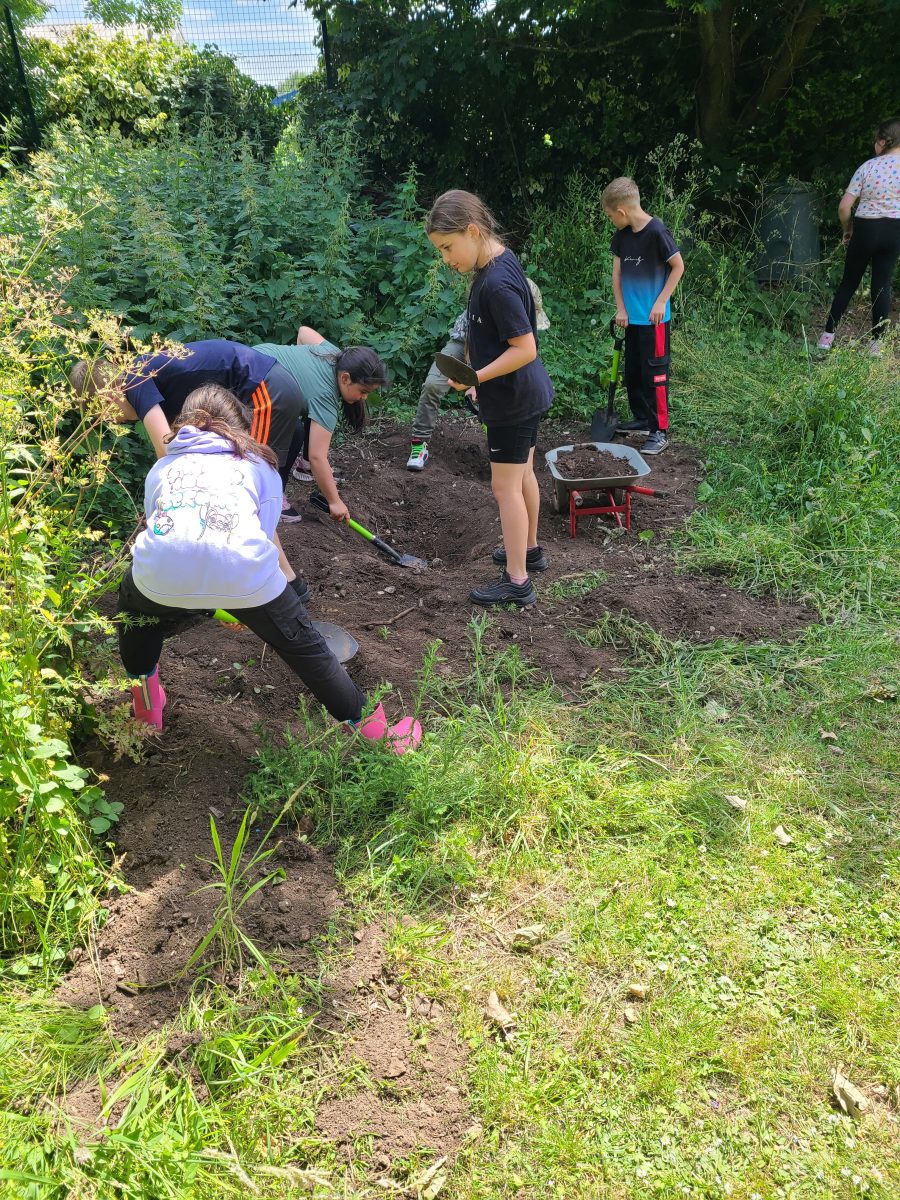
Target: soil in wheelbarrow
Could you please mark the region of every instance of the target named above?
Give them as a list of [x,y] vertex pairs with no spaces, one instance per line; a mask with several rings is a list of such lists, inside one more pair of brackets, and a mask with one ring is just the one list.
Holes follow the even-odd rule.
[[557,454],[556,466],[560,474],[570,479],[611,479],[632,476],[636,473],[634,465],[628,458],[605,451],[597,451],[585,445],[570,451],[561,451]]

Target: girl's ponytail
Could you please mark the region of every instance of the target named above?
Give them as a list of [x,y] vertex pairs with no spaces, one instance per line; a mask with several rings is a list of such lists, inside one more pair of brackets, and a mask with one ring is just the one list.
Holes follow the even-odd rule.
[[172,431],[163,441],[170,442],[181,428],[189,425],[200,430],[217,434],[231,443],[236,454],[242,459],[254,457],[277,469],[278,465],[277,457],[271,449],[255,440],[250,433],[250,421],[246,409],[232,392],[218,384],[208,383],[194,390],[189,394],[179,415],[173,424]]

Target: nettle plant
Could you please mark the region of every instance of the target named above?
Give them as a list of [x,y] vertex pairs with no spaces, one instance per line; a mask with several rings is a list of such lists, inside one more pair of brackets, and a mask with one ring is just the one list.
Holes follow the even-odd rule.
[[100,501],[126,489],[113,478],[111,437],[99,407],[84,410],[67,384],[66,371],[72,360],[103,341],[115,358],[121,332],[113,319],[76,332],[64,297],[67,275],[38,281],[32,277],[37,257],[16,238],[0,240],[0,721],[0,953],[15,957],[13,970],[23,975],[39,965],[46,969],[74,938],[94,913],[109,876],[97,856],[91,833],[102,837],[117,818],[121,805],[109,802],[87,772],[73,761],[69,737],[82,720],[92,684],[86,664],[100,637],[110,635],[110,623],[97,612],[96,603],[120,575],[126,543]]

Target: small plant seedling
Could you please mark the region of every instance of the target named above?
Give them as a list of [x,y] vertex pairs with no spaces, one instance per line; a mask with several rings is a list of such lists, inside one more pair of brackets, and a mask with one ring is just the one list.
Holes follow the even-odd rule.
[[262,951],[247,934],[239,922],[241,910],[259,890],[284,875],[279,868],[259,878],[255,878],[262,864],[270,858],[276,847],[260,848],[248,855],[250,809],[246,809],[229,855],[225,855],[214,816],[210,816],[210,831],[215,853],[214,859],[206,860],[220,877],[199,890],[216,890],[221,896],[211,927],[193,952],[185,966],[185,972],[200,963],[210,948],[215,947],[218,962],[226,968],[236,967],[243,969],[246,954],[266,971],[271,972],[271,965]]

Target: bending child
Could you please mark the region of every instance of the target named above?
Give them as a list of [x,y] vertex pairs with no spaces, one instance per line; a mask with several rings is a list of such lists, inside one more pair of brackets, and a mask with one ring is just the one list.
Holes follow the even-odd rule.
[[[373,391],[386,385],[388,378],[386,365],[374,350],[359,346],[339,349],[311,327],[300,326],[296,345],[259,344],[253,349],[275,360],[291,376],[300,394],[300,421],[295,425],[286,455],[288,472],[297,463],[293,477],[315,482],[319,490],[327,499],[332,519],[345,521],[350,514],[339,494],[329,459],[329,452],[333,434],[341,416],[353,431],[360,431],[367,422],[367,400]],[[301,519],[293,508],[289,506],[281,519],[288,521]]]
[[[113,419],[121,423],[142,422],[159,460],[164,456],[172,424],[182,411],[188,395],[203,384],[216,384],[230,391],[245,409],[252,437],[275,452],[283,485],[287,479],[289,446],[302,408],[302,395],[292,376],[280,366],[274,356],[264,355],[240,343],[220,339],[184,343],[184,356],[163,352],[137,356],[129,370],[118,376],[113,365],[105,360],[76,362],[70,373],[70,383],[78,395],[91,398],[101,393],[113,403]],[[288,562],[276,536],[282,570],[305,604],[311,595],[307,584]],[[290,518],[287,501],[282,496],[281,515]]]
[[119,645],[123,665],[131,678],[135,718],[161,729],[166,699],[157,666],[165,638],[179,632],[187,615],[209,615],[219,607],[235,615],[280,656],[336,720],[349,722],[368,741],[386,740],[399,755],[419,744],[422,727],[409,717],[389,727],[381,704],[363,721],[364,696],[310,622],[307,612],[283,573],[274,539],[283,494],[273,451],[252,438],[245,410],[229,391],[212,383],[189,394],[164,446],[164,455],[149,472],[145,486],[146,527],[135,541],[132,564],[122,582],[118,595]]
[[648,436],[641,447],[641,453],[653,455],[662,452],[668,446],[668,393],[670,370],[670,299],[685,270],[683,259],[670,233],[663,223],[642,210],[638,185],[627,176],[612,181],[603,191],[601,200],[605,213],[616,228],[610,247],[614,256],[612,282],[617,308],[615,319],[617,325],[625,330],[625,385],[634,420],[618,424],[618,432],[647,432]]
[[[470,600],[483,606],[512,603],[522,607],[533,605],[537,598],[527,571],[546,569],[547,562],[537,540],[540,494],[533,463],[539,421],[550,408],[555,390],[537,352],[537,322],[535,301],[519,261],[503,242],[494,217],[477,195],[454,189],[439,196],[426,220],[426,233],[448,267],[473,276],[468,303],[468,358],[478,377],[478,398],[481,418],[486,426],[493,492],[499,506],[504,545],[493,552],[493,560],[505,568],[499,580],[470,591]],[[465,385],[450,379],[450,387],[465,391]]]

